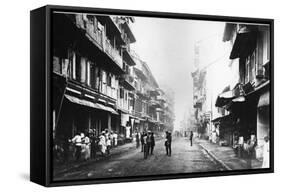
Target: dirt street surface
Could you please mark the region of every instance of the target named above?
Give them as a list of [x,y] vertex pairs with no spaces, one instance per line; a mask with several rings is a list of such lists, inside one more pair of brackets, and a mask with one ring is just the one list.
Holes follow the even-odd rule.
[[163,140],[156,142],[156,144],[153,155],[149,155],[147,159],[143,159],[143,153],[138,149],[132,149],[122,154],[114,156],[95,162],[90,162],[58,174],[54,176],[54,180],[83,179],[87,179],[117,177],[131,176],[150,175],[169,174],[182,173],[203,172],[225,170],[222,166],[218,164],[208,155],[204,149],[195,142],[193,146],[190,146],[189,141],[185,138],[174,138],[172,144],[172,155],[167,157]]

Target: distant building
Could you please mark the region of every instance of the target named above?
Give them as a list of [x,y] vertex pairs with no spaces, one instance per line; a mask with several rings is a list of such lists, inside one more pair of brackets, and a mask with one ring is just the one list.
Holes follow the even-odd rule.
[[196,131],[199,135],[200,136],[207,136],[208,134],[207,125],[210,121],[206,115],[205,116],[206,94],[206,71],[197,69],[196,71],[192,73],[193,83],[193,104],[195,121]]
[[135,59],[138,64],[134,67],[135,75],[135,85],[136,89],[135,108],[135,116],[139,118],[139,127],[141,131],[145,131],[150,130],[156,132],[162,132],[166,130],[173,131],[173,123],[174,119],[173,114],[174,114],[173,109],[173,98],[168,94],[159,88],[159,86],[151,72],[147,64],[143,61],[135,54]]
[[195,57],[194,62],[195,70],[192,74],[193,82],[193,103],[195,119],[197,123],[195,127],[199,134],[199,136],[206,138],[215,143],[219,141],[224,139],[223,129],[222,131],[217,123],[212,123],[213,120],[228,114],[227,110],[221,109],[217,109],[215,105],[217,97],[221,92],[235,86],[240,75],[236,74],[237,69],[235,61],[230,62],[229,58],[229,54],[231,50],[232,45],[222,43],[221,38],[221,34],[223,31],[223,27],[218,30],[217,34],[204,39],[199,41],[195,45],[194,49]]

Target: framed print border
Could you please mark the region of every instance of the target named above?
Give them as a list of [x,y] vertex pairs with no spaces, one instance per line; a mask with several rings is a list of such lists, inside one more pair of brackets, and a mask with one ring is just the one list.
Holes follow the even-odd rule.
[[[102,8],[79,7],[48,5],[31,11],[30,16],[30,47],[30,57],[31,61],[30,66],[30,154],[30,180],[41,185],[48,186],[78,185],[85,184],[111,183],[120,182],[146,181],[168,179],[192,178],[201,177],[220,176],[250,174],[269,173],[274,173],[274,19],[253,18],[224,16],[206,15],[179,13],[156,12],[133,10],[106,9]],[[157,18],[163,18],[188,20],[219,21],[231,22],[256,23],[268,24],[270,27],[270,85],[269,89],[270,95],[270,162],[270,168],[258,169],[233,170],[186,173],[156,175],[134,176],[107,178],[87,179],[56,181],[53,180],[53,157],[52,148],[53,144],[52,135],[52,125],[53,121],[51,113],[52,111],[52,79],[51,77],[53,69],[52,60],[53,56],[52,33],[52,24],[53,20],[52,13],[56,11],[69,13],[73,12],[100,14],[127,16]]]

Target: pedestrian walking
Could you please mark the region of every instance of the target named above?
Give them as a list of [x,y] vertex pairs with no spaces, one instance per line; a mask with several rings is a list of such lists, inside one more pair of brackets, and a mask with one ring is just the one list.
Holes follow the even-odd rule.
[[95,129],[91,129],[89,130],[90,146],[90,150],[91,158],[95,158],[96,156],[96,152],[98,147],[97,146],[97,142],[98,138],[96,137],[96,133]]
[[115,148],[118,144],[118,135],[115,131],[113,134],[113,145]]
[[147,152],[149,156],[151,149],[151,131],[148,131],[147,137],[146,141],[147,139]]
[[190,142],[190,146],[194,145],[193,144],[193,131],[190,131],[190,137],[189,138]]
[[141,140],[141,152],[145,151],[144,150],[144,137],[145,133],[143,132],[142,131],[140,142]]
[[106,142],[109,138],[109,133],[108,129],[105,129],[105,136]]
[[106,144],[105,131],[103,131],[99,138],[99,145],[98,143],[101,153],[101,155],[104,156],[106,151]]
[[131,142],[131,127],[129,121],[126,125],[125,130],[125,134],[126,132],[125,136],[126,140],[125,139],[126,143]]
[[171,132],[170,134],[167,130],[166,132],[165,146],[166,150],[166,155],[171,156],[171,145],[172,139]]
[[255,157],[255,154],[256,140],[257,142],[256,137],[254,133],[251,133],[250,138],[246,141],[248,142],[244,143],[244,149],[246,153],[246,157],[248,168],[252,169],[252,159],[256,158]]
[[75,136],[70,140],[68,141],[71,142],[75,145],[75,158],[77,162],[79,160],[81,156],[81,152],[82,138],[82,133],[77,132]]
[[109,136],[110,138],[111,143],[111,147],[114,147],[114,143],[113,134],[114,134],[113,131],[111,131]]
[[150,154],[153,155],[154,148],[155,146],[155,141],[154,134],[152,131],[151,136],[151,144],[150,151],[151,149]]
[[270,155],[269,151],[270,149],[269,144],[269,140],[268,136],[265,136],[264,138],[263,153],[263,159],[262,168],[269,168],[270,160],[269,162],[270,158],[269,160]]
[[139,148],[140,144],[140,133],[138,131],[135,136],[136,138],[136,148]]
[[106,147],[107,155],[111,154],[110,153],[111,145],[111,135],[109,134],[106,141]]
[[147,138],[148,137],[147,133],[144,133],[143,138],[144,143],[143,146],[144,159],[147,159],[148,155],[148,151]]
[[90,159],[90,154],[91,156],[90,151],[90,139],[87,134],[86,134],[84,138],[82,140],[81,150],[81,154],[83,154],[83,159],[86,161]]

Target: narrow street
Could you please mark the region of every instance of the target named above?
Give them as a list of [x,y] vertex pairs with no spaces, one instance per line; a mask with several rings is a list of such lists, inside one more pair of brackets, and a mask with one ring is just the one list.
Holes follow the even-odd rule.
[[148,159],[143,159],[143,153],[140,152],[140,149],[132,149],[119,155],[113,156],[107,159],[86,163],[73,169],[54,175],[54,180],[80,179],[91,178],[101,178],[143,175],[153,175],[166,174],[181,173],[202,172],[224,170],[222,166],[217,164],[206,152],[202,147],[195,142],[192,148],[189,144],[189,141],[185,138],[174,138],[172,145],[172,157],[166,156],[163,140],[156,142],[154,154],[149,156]]

